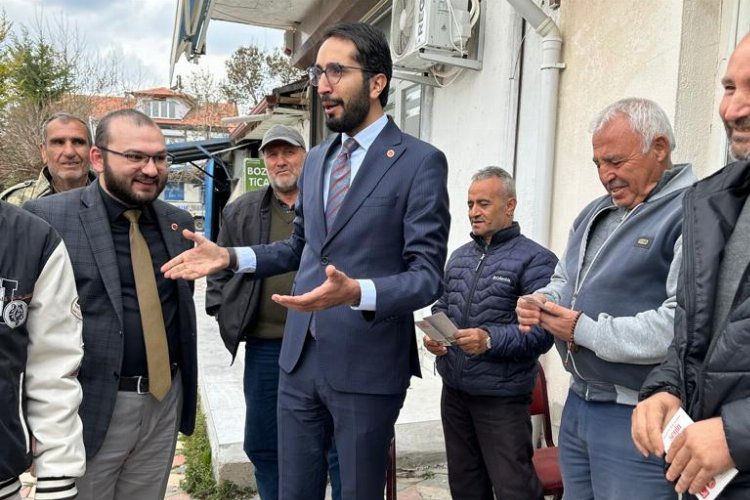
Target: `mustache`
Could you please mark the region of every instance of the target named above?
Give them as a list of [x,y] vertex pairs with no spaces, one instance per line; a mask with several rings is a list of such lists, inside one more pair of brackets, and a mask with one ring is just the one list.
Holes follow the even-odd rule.
[[627,186],[627,183],[622,181],[616,180],[608,182],[606,187],[608,191],[609,190],[625,187]]
[[727,127],[733,130],[737,130],[745,132],[750,130],[750,116],[746,116],[735,120],[731,120],[726,122]]
[[329,104],[327,103],[338,105],[342,105],[342,107],[344,103],[342,99],[329,96],[321,96],[320,100],[322,104]]

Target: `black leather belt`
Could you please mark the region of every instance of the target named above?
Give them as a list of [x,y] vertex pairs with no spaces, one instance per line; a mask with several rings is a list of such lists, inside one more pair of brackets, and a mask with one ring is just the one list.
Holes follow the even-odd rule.
[[[149,394],[149,386],[148,377],[144,376],[134,376],[132,377],[120,377],[119,384],[119,391],[131,392],[135,392],[139,394]],[[173,379],[178,368],[176,364],[172,364],[170,368],[171,376]]]

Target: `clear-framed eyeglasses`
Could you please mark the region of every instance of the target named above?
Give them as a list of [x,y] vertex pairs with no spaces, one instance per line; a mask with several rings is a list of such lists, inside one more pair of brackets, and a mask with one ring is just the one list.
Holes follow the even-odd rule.
[[168,166],[173,163],[174,159],[171,154],[163,153],[159,153],[155,155],[150,155],[140,152],[132,151],[134,152],[121,152],[109,149],[101,146],[97,146],[100,150],[120,156],[124,158],[131,163],[142,167],[148,164],[149,160],[153,160],[155,165],[160,166]]
[[310,84],[317,87],[323,74],[325,74],[328,81],[329,85],[334,85],[338,84],[346,70],[359,70],[369,74],[373,72],[365,68],[342,65],[338,63],[329,63],[324,69],[318,65],[314,65],[307,68],[307,73],[309,78]]

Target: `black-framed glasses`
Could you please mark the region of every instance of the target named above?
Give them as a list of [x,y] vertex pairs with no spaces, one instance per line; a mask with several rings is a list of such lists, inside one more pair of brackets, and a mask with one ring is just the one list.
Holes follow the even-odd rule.
[[342,65],[338,63],[330,63],[324,68],[317,65],[311,66],[306,69],[309,78],[310,84],[317,87],[319,84],[321,76],[325,74],[329,84],[334,85],[338,84],[342,77],[346,69],[359,70],[368,73],[374,73],[366,68]]
[[174,159],[171,154],[163,153],[159,153],[155,155],[150,155],[140,152],[120,152],[106,148],[101,146],[97,146],[100,150],[120,156],[124,158],[131,163],[142,167],[148,164],[149,160],[153,160],[155,165],[160,166],[168,166],[173,163]]

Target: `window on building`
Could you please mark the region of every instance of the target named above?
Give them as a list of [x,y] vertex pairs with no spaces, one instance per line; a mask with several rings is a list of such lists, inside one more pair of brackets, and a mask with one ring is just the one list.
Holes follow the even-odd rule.
[[149,111],[149,116],[153,118],[176,118],[176,106],[173,101],[161,100],[154,100],[150,102]]

